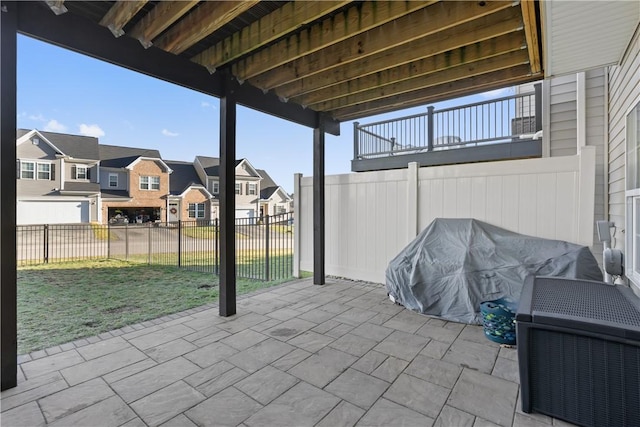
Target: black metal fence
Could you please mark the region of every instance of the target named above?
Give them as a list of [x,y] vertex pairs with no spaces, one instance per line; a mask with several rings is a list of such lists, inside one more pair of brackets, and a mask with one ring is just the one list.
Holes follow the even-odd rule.
[[[17,226],[17,262],[21,266],[89,259],[119,259],[143,262],[153,265],[176,266],[193,270],[218,274],[219,264],[219,228],[218,219],[210,220],[183,221],[156,223],[110,225],[90,224],[54,224]],[[236,268],[238,277],[269,281],[287,278],[293,276],[293,231],[292,212],[258,218],[239,218],[235,220],[236,246]]]

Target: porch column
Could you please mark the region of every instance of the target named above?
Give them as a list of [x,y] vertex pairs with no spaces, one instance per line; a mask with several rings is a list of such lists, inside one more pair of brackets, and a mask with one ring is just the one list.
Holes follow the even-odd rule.
[[325,123],[323,115],[319,115],[317,128],[314,128],[313,157],[313,235],[314,269],[313,268],[314,280],[314,284],[319,285],[325,284]]
[[219,309],[220,316],[227,317],[236,314],[236,265],[235,242],[235,168],[236,146],[236,94],[237,84],[230,72],[226,69],[223,80],[223,95],[220,99],[220,163],[219,167],[220,187],[219,211],[220,225],[220,265],[219,278],[220,282]]
[[17,386],[17,293],[16,250],[16,128],[16,106],[17,16],[17,2],[2,1],[0,5],[0,124],[0,257],[0,317],[1,391]]

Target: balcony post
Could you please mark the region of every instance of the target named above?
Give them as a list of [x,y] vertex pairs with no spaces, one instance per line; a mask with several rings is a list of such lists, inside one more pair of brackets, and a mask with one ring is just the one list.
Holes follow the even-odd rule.
[[354,152],[353,159],[356,160],[359,158],[359,122],[354,122]]
[[534,85],[535,95],[535,132],[542,130],[542,83],[538,83]]
[[430,105],[427,109],[427,147],[427,151],[433,151],[434,143],[434,107]]

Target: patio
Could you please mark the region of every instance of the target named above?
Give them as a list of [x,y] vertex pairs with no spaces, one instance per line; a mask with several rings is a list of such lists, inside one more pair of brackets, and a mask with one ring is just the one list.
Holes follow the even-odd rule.
[[416,314],[390,302],[382,285],[329,278],[324,286],[314,286],[310,278],[296,281],[238,298],[238,315],[226,318],[218,316],[217,305],[206,306],[19,357],[18,386],[1,393],[2,425],[13,426],[61,425],[158,426],[227,425],[260,426],[345,426],[349,425],[380,426],[537,426],[570,424],[538,414],[525,414],[520,411],[516,349],[501,348],[485,338],[481,327],[448,322]]

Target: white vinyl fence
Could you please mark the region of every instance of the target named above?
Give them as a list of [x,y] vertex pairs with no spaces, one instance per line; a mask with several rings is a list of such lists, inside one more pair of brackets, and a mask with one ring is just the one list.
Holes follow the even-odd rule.
[[[591,147],[584,147],[579,155],[571,156],[418,168],[416,164],[411,164],[408,169],[345,174],[325,177],[326,215],[326,274],[380,283],[384,283],[384,273],[389,261],[435,218],[475,218],[516,232],[539,237],[563,240],[588,246],[593,245],[595,177],[595,150]],[[296,220],[294,273],[297,269],[313,271],[313,178],[296,175],[295,201]]]

